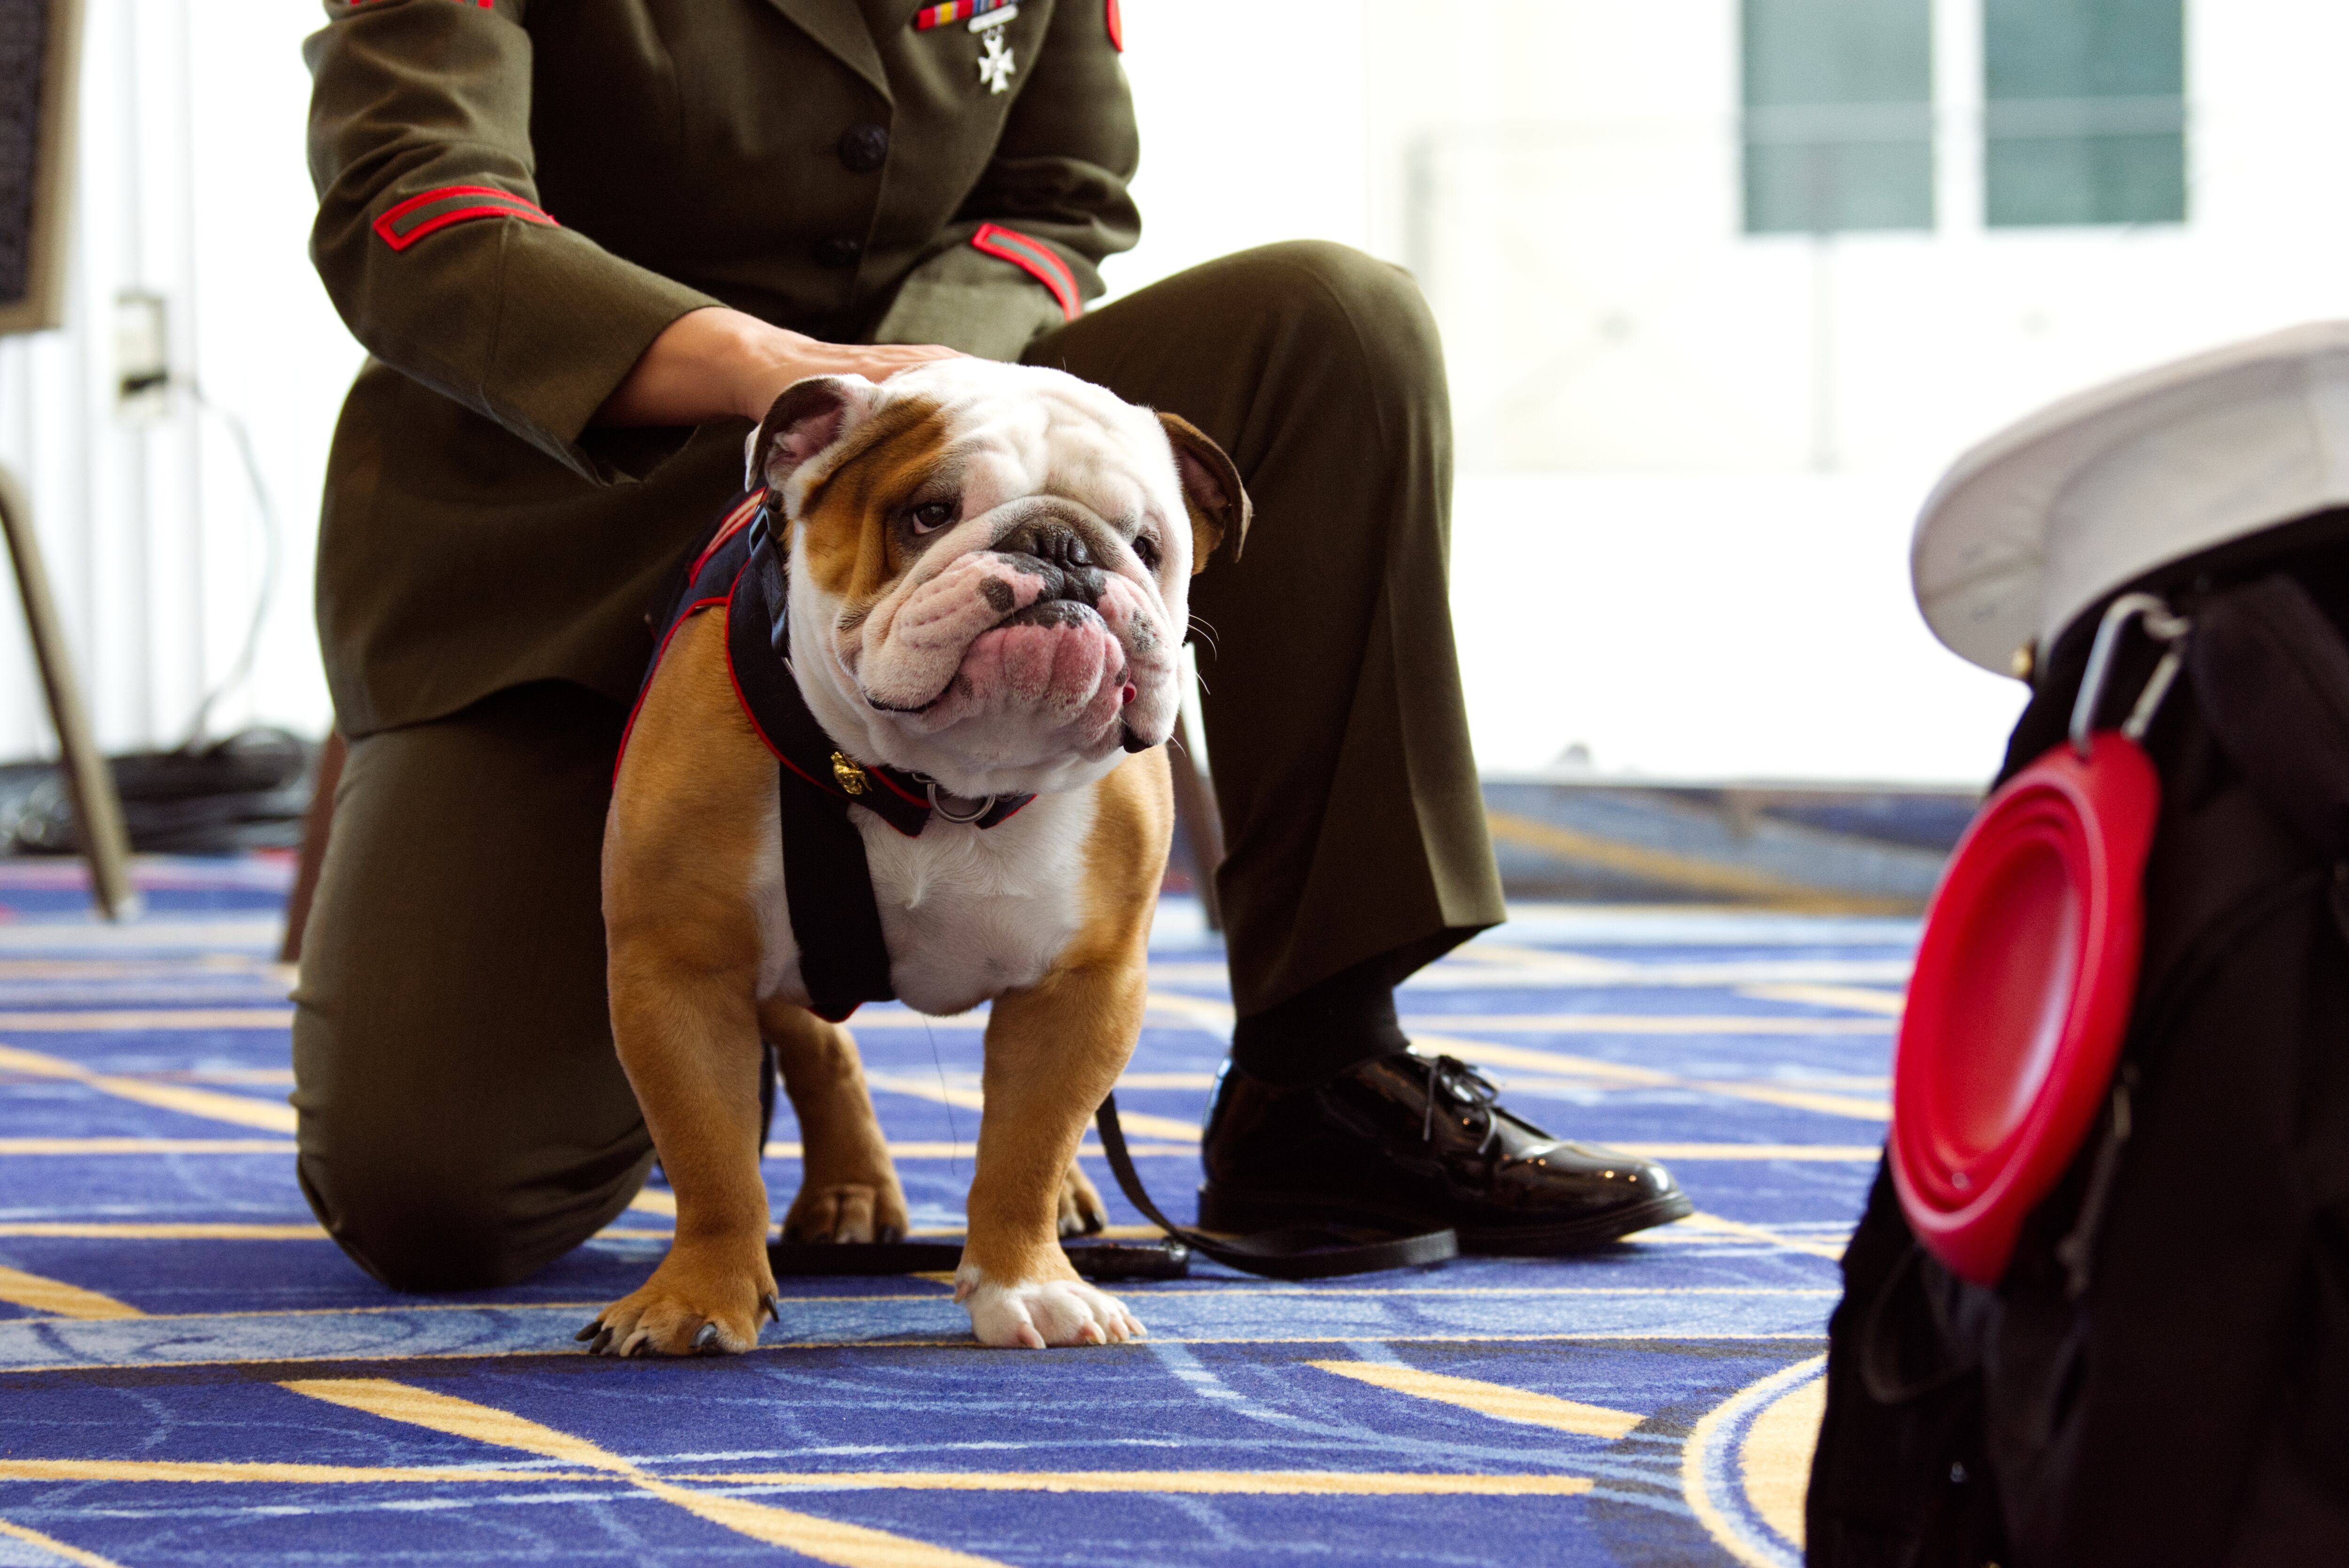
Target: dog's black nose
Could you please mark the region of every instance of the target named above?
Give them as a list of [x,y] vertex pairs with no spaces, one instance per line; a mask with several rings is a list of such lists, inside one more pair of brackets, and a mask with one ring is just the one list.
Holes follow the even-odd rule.
[[1021,522],[994,546],[1001,552],[1030,555],[1063,570],[1091,567],[1095,563],[1082,537],[1066,523],[1046,517]]

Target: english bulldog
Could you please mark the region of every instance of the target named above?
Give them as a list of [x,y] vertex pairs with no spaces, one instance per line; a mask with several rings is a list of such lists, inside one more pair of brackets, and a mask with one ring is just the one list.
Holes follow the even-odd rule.
[[[872,382],[850,375],[802,380],[780,396],[749,443],[749,483],[767,488],[768,521],[787,562],[786,645],[791,677],[846,769],[895,769],[932,785],[938,810],[911,837],[859,805],[846,808],[865,850],[895,995],[920,1012],[950,1016],[987,1003],[983,1108],[956,1295],[984,1345],[1037,1347],[1123,1341],[1144,1331],[1123,1304],[1078,1278],[1058,1238],[1102,1222],[1101,1199],[1073,1163],[1084,1127],[1129,1060],[1143,1018],[1147,935],[1173,830],[1168,760],[1190,578],[1223,540],[1238,548],[1250,507],[1232,462],[1196,428],[1056,371],[957,358]],[[724,603],[678,623],[647,684],[618,766],[604,843],[603,893],[614,1037],[678,1202],[675,1243],[646,1284],[590,1323],[595,1351],[669,1355],[746,1351],[778,1305],[765,1249],[771,1211],[761,1171],[760,1041],[771,1041],[801,1128],[804,1177],[783,1223],[787,1238],[854,1243],[903,1235],[905,1204],[847,1029],[813,1014],[786,897],[776,758],[748,716],[729,662]],[[1034,799],[993,826],[958,820],[971,803],[1025,794]]]

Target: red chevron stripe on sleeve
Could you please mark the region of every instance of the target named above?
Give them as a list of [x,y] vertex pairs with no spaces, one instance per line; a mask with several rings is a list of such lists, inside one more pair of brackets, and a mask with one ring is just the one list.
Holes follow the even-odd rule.
[[393,251],[404,251],[427,235],[455,223],[488,217],[507,217],[543,226],[558,227],[556,221],[542,208],[525,199],[492,187],[452,186],[427,191],[404,200],[384,212],[372,224],[375,232]]
[[1013,263],[1038,280],[1053,294],[1068,320],[1074,320],[1081,311],[1081,301],[1076,280],[1064,261],[1045,244],[1017,231],[988,222],[976,232],[970,243],[981,252]]

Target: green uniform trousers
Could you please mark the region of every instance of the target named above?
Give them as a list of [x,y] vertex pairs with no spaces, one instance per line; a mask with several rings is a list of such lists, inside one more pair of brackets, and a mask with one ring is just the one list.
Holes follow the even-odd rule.
[[[1451,441],[1440,345],[1422,297],[1402,271],[1339,246],[1302,242],[1264,248],[1194,268],[1042,335],[1024,355],[1193,420],[1230,453],[1257,508],[1242,561],[1218,557],[1193,584],[1209,755],[1228,845],[1220,878],[1236,1002],[1252,1013],[1382,954],[1399,976],[1504,916],[1464,713],[1447,597]],[[599,843],[623,713],[605,697],[544,682],[501,693],[448,718],[367,735],[353,743],[304,951],[294,1036],[302,1183],[320,1221],[347,1253],[387,1284],[419,1290],[492,1286],[527,1275],[614,1219],[638,1189],[654,1155],[609,1037],[598,886]]]

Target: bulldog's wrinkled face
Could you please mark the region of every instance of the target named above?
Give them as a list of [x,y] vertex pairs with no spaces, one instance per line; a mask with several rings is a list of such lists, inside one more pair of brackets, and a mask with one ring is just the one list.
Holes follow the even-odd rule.
[[790,527],[793,670],[820,722],[861,758],[925,773],[958,796],[1067,789],[1106,772],[1121,754],[1164,742],[1178,709],[1175,655],[1187,624],[1187,580],[1227,532],[1237,546],[1248,502],[1229,460],[1198,431],[1060,372],[963,358],[902,373],[879,385],[854,377],[814,377],[786,389],[750,441],[751,482],[769,484]]

